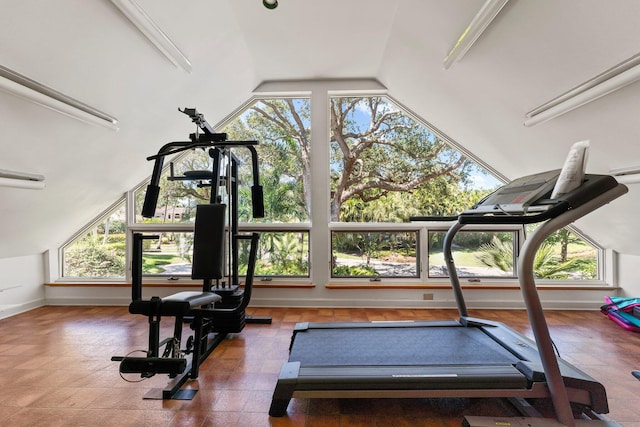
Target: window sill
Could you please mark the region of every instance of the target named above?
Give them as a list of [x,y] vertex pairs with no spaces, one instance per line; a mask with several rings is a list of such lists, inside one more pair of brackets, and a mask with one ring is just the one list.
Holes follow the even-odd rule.
[[[447,284],[415,284],[389,283],[385,284],[378,282],[376,283],[333,283],[325,285],[326,289],[340,290],[357,289],[365,290],[370,289],[409,289],[450,290],[451,286]],[[595,285],[542,284],[537,286],[537,290],[567,291],[583,291],[587,290],[605,291],[616,291],[619,287],[599,284]],[[44,285],[50,287],[97,287],[130,288],[132,284],[125,282],[102,282],[75,281],[71,282],[59,282],[45,283]],[[265,289],[274,288],[315,288],[316,284],[310,283],[268,282],[257,282],[252,286]],[[144,282],[142,288],[163,288],[178,287],[200,289],[202,285],[196,282]],[[520,286],[512,284],[463,284],[461,289],[468,290],[519,290]]]
[[[55,287],[123,287],[130,288],[132,283],[122,282],[100,282],[78,281],[72,282],[61,282],[45,283],[44,286]],[[178,287],[199,289],[203,286],[201,283],[193,282],[144,282],[142,286],[145,288],[151,288]],[[259,282],[253,284],[253,288],[313,288],[316,286],[311,283],[298,283],[276,282]]]
[[[357,284],[341,283],[334,283],[326,285],[326,289],[334,289],[338,290],[347,289],[419,289],[442,290],[451,289],[451,285],[445,284],[403,284],[399,283],[395,284],[384,284],[378,283]],[[557,284],[542,284],[537,286],[537,290],[545,290],[564,291],[569,290],[573,291],[598,290],[615,290],[620,288],[618,287],[599,284],[595,285],[579,285]],[[465,290],[520,290],[520,286],[515,284],[464,284],[460,286]]]

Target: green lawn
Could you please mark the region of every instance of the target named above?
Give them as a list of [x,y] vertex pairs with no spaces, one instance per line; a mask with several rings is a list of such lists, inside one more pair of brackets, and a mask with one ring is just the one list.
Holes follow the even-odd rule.
[[[476,267],[484,267],[485,265],[480,262],[476,257],[477,251],[472,251],[456,251],[454,254],[454,259],[455,263],[461,266]],[[429,256],[429,265],[445,265],[444,255],[443,252],[432,252]]]
[[163,266],[173,264],[183,263],[188,261],[182,258],[176,254],[163,254],[159,253],[157,254],[145,252],[143,259],[143,272],[146,274],[161,274],[165,270]]

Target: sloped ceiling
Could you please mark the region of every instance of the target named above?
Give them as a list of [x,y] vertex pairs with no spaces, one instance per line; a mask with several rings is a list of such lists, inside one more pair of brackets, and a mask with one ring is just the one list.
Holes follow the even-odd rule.
[[[390,94],[508,178],[559,167],[572,143],[585,139],[592,140],[588,172],[606,173],[613,168],[640,166],[640,82],[556,119],[530,128],[522,126],[526,112],[640,51],[640,1],[618,0],[614,3],[597,0],[511,0],[460,63],[447,71],[442,68],[443,58],[482,5],[483,0],[279,0],[279,8],[267,11],[258,0],[141,0],[137,1],[193,63],[192,74],[184,73],[167,60],[108,0],[63,0],[52,2],[33,0],[3,0],[0,18],[0,64],[89,104],[120,119],[118,132],[79,122],[0,91],[0,168],[46,175],[47,188],[41,192],[0,187],[0,258],[39,253],[63,243],[78,229],[151,173],[151,164],[144,159],[168,141],[184,139],[194,128],[176,109],[195,106],[214,124],[250,98],[253,89],[263,81],[344,78],[375,78],[388,88]],[[635,223],[640,202],[636,183],[630,193],[579,223],[592,238],[620,252],[640,254],[638,228]]]

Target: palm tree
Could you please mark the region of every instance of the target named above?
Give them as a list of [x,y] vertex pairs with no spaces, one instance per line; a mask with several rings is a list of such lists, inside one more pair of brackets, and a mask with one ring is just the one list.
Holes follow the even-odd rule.
[[[549,242],[544,242],[540,247],[536,253],[534,261],[534,273],[536,278],[547,279],[565,279],[569,276],[567,272],[573,267],[577,265],[578,259],[574,258],[563,261],[555,252],[553,244]],[[479,252],[476,256],[478,260],[487,266],[499,269],[503,271],[513,271],[513,245],[507,242],[502,241],[494,236],[491,242],[480,246]]]

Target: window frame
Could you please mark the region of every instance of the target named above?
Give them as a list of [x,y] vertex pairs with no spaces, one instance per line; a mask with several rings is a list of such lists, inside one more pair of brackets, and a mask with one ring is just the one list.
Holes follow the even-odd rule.
[[329,270],[329,276],[332,282],[355,281],[362,281],[380,283],[421,283],[423,274],[422,255],[422,228],[412,223],[355,223],[331,222],[329,228],[329,254],[331,259],[333,252],[332,236],[334,232],[352,232],[369,233],[392,232],[415,232],[417,236],[416,241],[416,248],[417,257],[416,261],[417,273],[416,277],[350,277],[334,276],[332,271],[333,263],[330,261]]
[[[56,261],[58,278],[67,282],[85,282],[88,280],[96,282],[111,282],[123,280],[129,280],[129,259],[128,254],[130,249],[130,245],[128,237],[128,230],[129,212],[126,194],[119,198],[107,208],[89,222],[58,247],[56,252],[57,256]],[[115,276],[101,277],[91,276],[91,278],[75,276],[64,276],[65,250],[79,238],[83,236],[92,229],[102,223],[104,220],[123,207],[125,211],[125,266],[123,276]]]
[[[449,146],[467,156],[500,180],[506,182],[505,177],[390,95],[384,87],[375,80],[335,81],[319,81],[269,82],[261,84],[250,98],[218,123],[214,128],[221,128],[246,111],[253,104],[262,99],[308,97],[311,111],[311,155],[314,159],[310,177],[314,193],[311,197],[311,211],[309,221],[304,223],[240,223],[239,231],[248,231],[307,232],[309,237],[309,278],[273,277],[270,284],[318,284],[324,286],[365,282],[370,284],[369,278],[331,278],[331,234],[333,230],[344,231],[351,230],[360,232],[385,230],[418,231],[417,247],[419,262],[419,278],[384,278],[377,284],[392,287],[403,284],[431,286],[450,285],[449,278],[428,278],[428,231],[446,231],[451,223],[434,222],[430,223],[334,223],[329,220],[329,179],[330,175],[328,141],[330,140],[328,118],[330,96],[384,96],[411,118],[427,128]],[[598,278],[594,280],[543,280],[544,285],[586,286],[607,284],[615,279],[614,259],[616,254],[605,249],[570,225],[572,232],[594,247],[597,258]],[[158,231],[158,224],[136,224],[134,193],[149,180],[145,180],[109,207],[106,212],[125,201],[127,219],[125,280],[130,282],[131,240],[132,233],[137,231],[152,232]],[[62,277],[63,248],[107,215],[103,213],[90,222],[54,251],[49,251],[50,257],[59,257],[49,265],[58,265],[57,274],[51,269],[51,275],[59,281],[77,281],[88,282],[87,278],[70,278]],[[473,285],[516,285],[518,279],[496,278],[483,278]],[[172,229],[178,231],[192,231],[193,224],[171,225]],[[114,282],[114,278],[90,278],[92,282]],[[178,285],[196,281],[181,278],[170,283]],[[482,231],[503,231],[501,227],[485,227]],[[524,240],[519,238],[518,253]]]
[[[486,284],[497,285],[495,284],[512,285],[518,283],[518,272],[517,261],[523,245],[525,233],[522,227],[516,224],[510,225],[494,225],[489,227],[485,225],[475,225],[471,224],[466,226],[458,232],[498,233],[505,232],[510,232],[514,233],[514,266],[513,264],[514,275],[501,277],[497,276],[459,276],[460,284],[476,285],[480,286]],[[424,245],[426,245],[428,251],[429,233],[434,232],[442,232],[446,234],[451,223],[447,226],[443,226],[436,223],[435,225],[426,225]],[[424,259],[427,279],[431,283],[450,283],[450,276],[438,277],[428,277],[428,270],[430,266],[428,259],[429,255],[428,252],[425,260]]]

